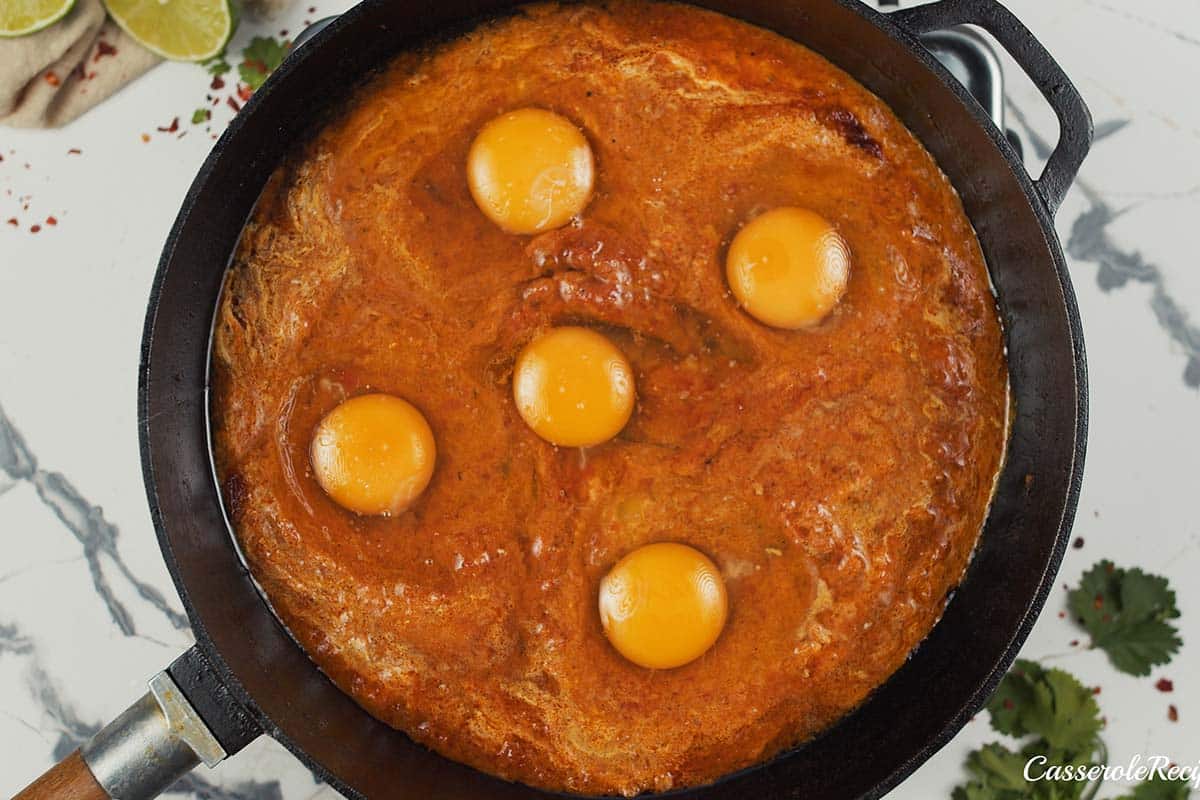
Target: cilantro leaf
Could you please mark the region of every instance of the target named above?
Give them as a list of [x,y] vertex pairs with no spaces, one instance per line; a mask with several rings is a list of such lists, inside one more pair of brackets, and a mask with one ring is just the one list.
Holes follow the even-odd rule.
[[1180,617],[1174,594],[1165,578],[1144,573],[1141,569],[1118,569],[1110,561],[1101,561],[1083,575],[1079,587],[1070,592],[1068,602],[1072,614],[1091,636],[1093,644],[1106,652],[1112,664],[1118,669],[1132,675],[1149,675],[1152,666],[1169,662],[1182,644],[1176,628],[1166,621]]
[[207,121],[211,116],[209,109],[201,107],[203,108],[197,108],[193,113],[191,119],[191,124],[201,124]]
[[1100,713],[1092,692],[1068,673],[1057,669],[1046,670],[1035,662],[1020,659],[1003,680],[987,706],[995,731],[1018,737],[1034,734],[1043,739],[1048,748],[1062,751],[1067,758],[1079,755],[1091,755],[1096,748],[1096,740],[1101,727]]
[[1156,770],[1151,776],[1133,789],[1131,793],[1121,796],[1116,800],[1186,800],[1190,795],[1189,782],[1185,779],[1169,780]]
[[203,63],[204,68],[213,76],[218,76],[223,75],[229,72],[231,68],[230,64],[219,54],[212,59]]
[[271,73],[281,64],[291,45],[285,42],[280,42],[270,37],[254,37],[243,50],[243,59],[238,68],[240,80],[253,90],[258,90]]
[[1018,800],[1030,796],[1031,784],[1024,779],[1025,758],[997,743],[990,743],[968,754],[966,765],[973,778],[968,784],[956,788],[953,793],[953,800]]

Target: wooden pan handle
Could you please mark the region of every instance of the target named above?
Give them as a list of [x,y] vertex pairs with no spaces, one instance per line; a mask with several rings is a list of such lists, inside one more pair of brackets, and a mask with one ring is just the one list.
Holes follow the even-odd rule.
[[46,772],[15,796],[12,800],[109,800],[109,796],[96,780],[77,749]]

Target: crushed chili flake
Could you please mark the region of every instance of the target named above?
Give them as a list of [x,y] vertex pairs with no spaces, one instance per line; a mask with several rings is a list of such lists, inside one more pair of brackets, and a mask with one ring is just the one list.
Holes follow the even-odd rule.
[[210,85],[210,88],[215,91],[224,88],[225,82],[220,75],[215,75]]
[[1080,644],[1079,640],[1071,640],[1069,644],[1072,647],[1076,647]]
[[1073,546],[1075,549],[1079,549],[1083,548],[1084,544],[1084,540],[1082,537],[1078,537],[1073,541]]
[[1101,694],[1101,686],[1097,686],[1092,688],[1092,693],[1093,695],[1097,695]]
[[141,135],[141,139],[143,143],[148,143],[150,140],[150,135],[146,133],[142,133]]
[[7,224],[14,226],[19,226],[19,221],[14,217],[7,220]]
[[33,224],[30,228],[30,232],[36,234],[41,230],[41,226],[38,224]]
[[46,218],[46,224],[51,226],[55,226],[59,223],[56,217],[51,215]]
[[179,127],[179,118],[175,116],[169,126],[160,126],[156,129],[160,132],[169,133],[174,133],[178,131]]
[[279,34],[280,37],[287,37],[288,33],[288,29],[282,29]]
[[241,107],[236,100],[232,97],[228,97],[227,100],[228,105],[236,112],[240,112]]
[[61,85],[61,80],[54,71],[49,71],[45,73],[44,78],[49,85],[53,87],[57,87]]
[[116,47],[101,39],[97,42],[96,51],[93,61],[98,61],[105,56],[112,56],[116,55],[118,51]]
[[1063,619],[1067,618],[1066,617],[1066,612],[1064,611],[1059,611],[1058,614],[1058,618]]
[[[243,103],[248,101],[253,94],[253,90],[247,85],[238,83],[237,94],[239,98]],[[263,72],[265,73],[269,71],[264,64],[263,67]]]
[[1166,678],[1160,678],[1155,685],[1156,689],[1161,692],[1168,693],[1173,691],[1173,682]]
[[1168,706],[1168,719],[1172,722],[1177,722],[1179,718],[1178,708],[1173,704]]
[[70,148],[67,152],[68,155],[82,155],[82,150],[78,148]]
[[308,8],[308,13],[311,14],[315,14],[317,10],[315,6],[312,6]]

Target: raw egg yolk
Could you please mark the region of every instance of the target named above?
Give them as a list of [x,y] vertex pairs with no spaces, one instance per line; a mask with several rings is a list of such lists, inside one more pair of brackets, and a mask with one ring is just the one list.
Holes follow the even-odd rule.
[[489,122],[477,135],[469,151],[467,169],[470,192],[481,211],[502,229],[515,234],[533,234],[562,226],[584,209],[590,198],[594,181],[594,163],[591,149],[585,136],[568,119],[543,109],[529,108],[505,114]]
[[642,667],[664,669],[681,666],[698,658],[716,642],[726,622],[728,606],[726,588],[718,569],[708,557],[690,546],[664,542],[640,547],[622,558],[601,581],[599,599],[601,623],[608,639],[625,658]]
[[589,329],[577,327],[559,327],[546,332],[528,344],[519,355],[514,368],[513,387],[515,404],[524,421],[543,439],[560,446],[581,447],[599,444],[618,434],[631,416],[634,403],[634,380],[630,364],[621,351],[606,337]]
[[422,413],[405,400],[386,394],[368,394],[346,400],[326,415],[317,426],[311,444],[310,457],[316,480],[327,494],[345,508],[363,515],[388,515],[403,512],[429,484],[434,468],[436,451],[433,434]]
[[735,237],[729,249],[726,266],[728,283],[739,304],[752,316],[770,326],[786,329],[797,329],[819,322],[834,307],[846,289],[851,255],[847,243],[827,220],[810,210],[794,207],[783,207],[766,212],[743,227]]

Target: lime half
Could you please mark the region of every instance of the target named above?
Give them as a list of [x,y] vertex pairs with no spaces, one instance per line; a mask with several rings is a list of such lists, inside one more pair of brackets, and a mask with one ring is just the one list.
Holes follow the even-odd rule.
[[202,61],[220,55],[234,30],[233,14],[228,0],[104,0],[108,12],[121,27],[142,45],[167,59],[182,61]]
[[63,18],[74,7],[75,0],[3,0],[0,4],[0,37],[15,37],[37,32]]

